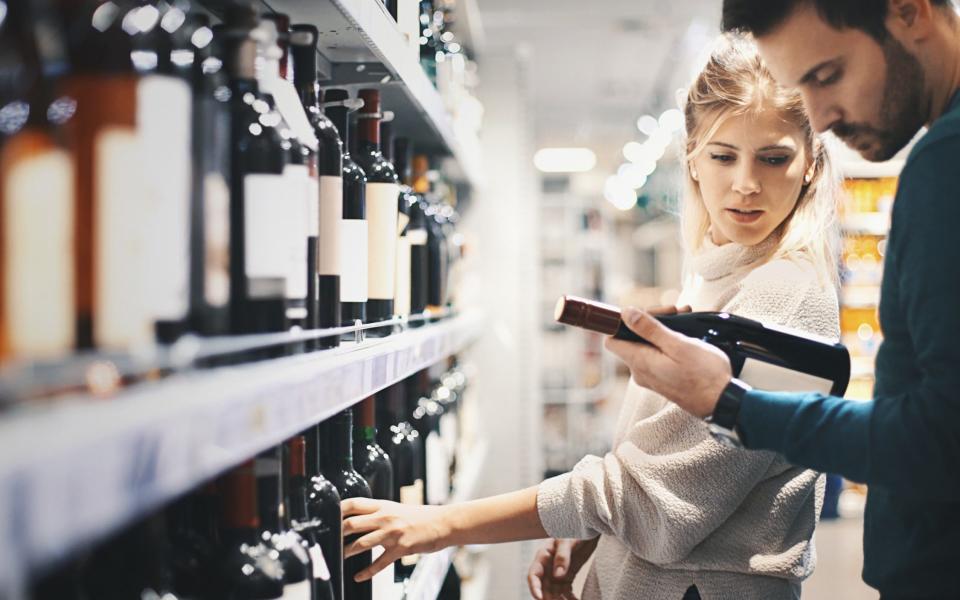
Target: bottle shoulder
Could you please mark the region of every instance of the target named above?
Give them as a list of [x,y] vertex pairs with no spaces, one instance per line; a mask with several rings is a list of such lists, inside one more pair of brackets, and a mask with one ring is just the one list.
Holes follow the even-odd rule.
[[367,181],[366,175],[364,171],[352,158],[349,154],[343,154],[343,180],[358,183],[366,183]]

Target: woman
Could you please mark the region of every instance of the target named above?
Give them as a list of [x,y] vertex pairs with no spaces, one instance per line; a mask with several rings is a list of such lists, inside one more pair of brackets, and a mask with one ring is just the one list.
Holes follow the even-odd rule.
[[[811,573],[815,562],[812,537],[822,499],[822,483],[815,472],[791,466],[775,454],[728,448],[713,440],[703,422],[631,381],[615,434],[612,452],[603,457],[586,457],[571,472],[522,491],[447,507],[412,507],[368,500],[346,500],[344,534],[366,534],[346,550],[348,555],[379,544],[387,551],[369,570],[378,570],[400,555],[466,543],[493,543],[550,536],[581,541],[554,541],[536,556],[528,579],[534,598],[570,598],[572,578],[590,555],[594,558],[583,593],[584,599],[689,598],[772,599],[800,597],[800,581]],[[838,337],[834,218],[837,189],[824,149],[808,123],[798,94],[779,88],[759,61],[753,43],[731,37],[723,41],[689,91],[686,108],[687,194],[681,215],[687,259],[681,302],[696,310],[722,310],[831,338]]]

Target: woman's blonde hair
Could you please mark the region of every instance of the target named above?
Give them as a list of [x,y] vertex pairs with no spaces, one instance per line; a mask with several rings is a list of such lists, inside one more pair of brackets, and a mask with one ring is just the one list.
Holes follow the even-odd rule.
[[794,209],[772,235],[780,236],[765,260],[800,255],[809,258],[821,278],[836,285],[838,281],[837,257],[839,237],[836,221],[836,212],[841,183],[822,141],[814,132],[805,112],[800,94],[778,85],[761,60],[754,43],[745,37],[729,34],[723,36],[704,68],[689,89],[684,111],[686,131],[685,162],[685,193],[681,203],[681,226],[685,252],[688,257],[700,252],[710,226],[710,221],[697,182],[693,180],[689,166],[725,121],[733,116],[755,114],[772,107],[785,121],[798,127],[803,132],[807,154],[813,162],[813,171],[809,183],[804,183]]

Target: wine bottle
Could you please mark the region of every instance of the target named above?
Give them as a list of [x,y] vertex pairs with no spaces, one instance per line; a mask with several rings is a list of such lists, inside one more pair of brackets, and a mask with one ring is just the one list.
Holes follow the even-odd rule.
[[288,274],[287,222],[283,209],[283,200],[287,195],[282,142],[277,127],[280,123],[259,89],[256,77],[257,44],[252,33],[260,23],[256,6],[247,2],[235,2],[228,5],[224,25],[216,30],[225,53],[224,60],[230,79],[231,145],[230,176],[230,235],[231,331],[235,333],[279,332],[286,329],[286,287]]
[[254,461],[250,460],[235,468],[220,479],[218,486],[220,493],[222,522],[220,532],[222,545],[218,550],[211,573],[215,581],[216,593],[213,597],[229,600],[243,600],[247,599],[268,600],[284,598],[283,569],[274,550],[264,545],[261,534]]
[[[302,435],[298,435],[288,441],[286,446],[287,470],[286,497],[287,515],[291,522],[291,527],[304,539],[311,561],[314,592],[313,596],[314,600],[336,600],[328,559],[321,545],[321,537],[330,533],[329,521],[332,517],[339,521],[339,498],[331,483],[325,482],[327,489],[307,478],[306,438]],[[325,495],[328,499],[330,490],[335,497],[334,503],[325,505],[319,512],[313,505],[318,495]]]
[[[427,204],[426,196],[429,191],[429,182],[427,178],[428,163],[425,156],[417,156],[412,159],[410,178],[410,186],[414,193],[413,201],[409,208],[410,221],[407,231],[407,237],[411,247],[411,290],[410,309],[412,314],[421,315],[427,309],[429,297],[430,268],[428,244],[429,236],[428,232],[427,217],[425,211]],[[408,148],[405,153],[413,150]]]
[[191,329],[204,335],[225,335],[229,330],[230,274],[230,146],[230,114],[226,96],[228,80],[221,61],[213,56],[213,36],[208,16],[192,12],[188,17],[187,35],[175,36],[174,63],[184,69],[193,89],[191,148],[192,165],[190,257],[190,297]]
[[366,176],[362,168],[355,163],[348,150],[350,135],[349,112],[357,103],[351,102],[347,91],[342,89],[332,89],[324,91],[324,107],[327,115],[337,128],[340,139],[344,141],[342,158],[343,164],[342,178],[343,184],[343,217],[341,235],[341,258],[342,262],[341,281],[341,319],[343,325],[351,325],[356,321],[367,321],[366,307],[368,299],[368,226],[366,215]]
[[[702,339],[720,348],[729,356],[734,376],[757,388],[773,391],[812,391],[839,396],[844,394],[850,378],[850,354],[844,346],[826,339],[722,312],[693,312],[680,314],[656,316],[658,320],[671,329],[687,336]],[[554,317],[558,322],[597,331],[629,342],[648,343],[622,323],[620,309],[614,306],[571,296],[563,296],[557,301]]]
[[[357,115],[356,152],[354,159],[366,173],[366,213],[368,225],[368,286],[367,321],[372,322],[388,320],[394,317],[396,254],[398,223],[397,199],[399,194],[399,181],[393,165],[385,160],[381,151],[380,138],[381,105],[379,89],[361,89],[358,97],[364,102]],[[387,327],[369,330],[370,336],[384,336],[391,332]]]
[[[423,465],[424,458],[422,440],[418,431],[409,422],[406,412],[406,386],[404,382],[399,382],[378,393],[377,403],[378,441],[390,458],[393,469],[393,498],[403,504],[422,505],[424,496]],[[411,575],[418,559],[418,555],[411,555],[394,562],[396,580],[403,580]]]
[[173,502],[166,510],[168,521],[171,525],[172,565],[175,591],[179,597],[190,598],[208,598],[215,597],[215,587],[210,575],[217,551],[221,546],[217,524],[217,506],[218,498],[215,484],[209,482],[188,495]]
[[[360,497],[371,498],[372,493],[365,479],[355,470],[353,462],[352,444],[353,415],[351,409],[346,409],[322,423],[321,435],[324,448],[321,457],[323,475],[335,485],[342,499]],[[372,553],[368,551],[344,560],[343,570],[344,600],[372,600],[372,581],[357,582],[353,579],[358,573],[370,565],[372,561]],[[359,536],[352,536],[343,540],[346,547]]]
[[66,66],[66,52],[50,7],[45,1],[10,3],[6,29],[13,38],[22,69],[21,77],[26,88],[18,106],[27,113],[19,130],[10,134],[0,148],[0,360],[10,358],[47,358],[66,354],[75,346],[75,279],[73,257],[75,184],[73,163],[62,143],[61,121],[70,116],[55,109],[65,107],[63,99],[54,104],[54,87]]
[[433,397],[428,369],[423,369],[408,379],[407,403],[412,425],[419,431],[424,450],[421,466],[424,477],[424,488],[423,503],[428,504],[442,504],[448,499],[450,485],[448,456],[440,437],[439,424],[442,413],[442,407]]
[[307,470],[310,479],[307,500],[307,509],[312,525],[312,531],[326,559],[326,563],[330,571],[330,578],[336,600],[343,600],[344,594],[343,571],[343,545],[340,496],[336,486],[322,474],[320,455],[324,448],[325,425],[318,425],[311,428],[306,432]]
[[313,573],[309,555],[302,542],[302,538],[295,532],[286,528],[281,515],[286,515],[283,492],[281,452],[280,448],[273,448],[258,455],[255,460],[255,471],[257,479],[257,491],[260,520],[262,529],[261,538],[266,546],[276,552],[283,571],[284,600],[313,600]]
[[151,343],[154,338],[154,322],[145,290],[148,270],[146,261],[147,241],[145,215],[148,211],[144,201],[148,196],[137,121],[138,78],[131,62],[132,34],[122,25],[137,7],[127,2],[108,3],[97,0],[88,0],[67,5],[64,12],[65,21],[74,25],[68,38],[71,60],[71,74],[64,80],[64,94],[76,103],[76,113],[66,124],[68,143],[74,162],[76,205],[74,213],[74,282],[76,286],[77,340],[78,347],[120,350]]
[[353,431],[353,451],[355,468],[365,478],[369,485],[374,498],[385,500],[394,500],[393,487],[393,470],[390,458],[377,441],[376,410],[376,396],[369,396],[359,403],[354,410],[358,413],[359,417]]
[[277,215],[283,222],[284,236],[273,241],[284,248],[286,269],[285,286],[285,313],[288,326],[308,327],[309,308],[309,272],[310,202],[315,196],[310,175],[310,143],[315,146],[312,131],[304,132],[293,124],[305,119],[302,107],[291,83],[281,76],[286,72],[286,54],[289,20],[285,15],[273,13],[265,15],[257,29],[258,34],[257,81],[271,110],[269,117],[276,124],[281,137],[281,146],[285,155],[283,171],[286,193],[275,199]]
[[427,236],[427,257],[428,263],[427,286],[427,310],[434,312],[441,311],[446,303],[446,283],[448,272],[448,258],[446,233],[443,226],[443,218],[440,211],[440,202],[430,194],[429,182],[427,178],[428,162],[425,156],[417,155],[414,160],[414,175],[416,183],[415,188],[419,191],[423,189],[421,206],[424,213]]
[[[317,212],[316,273],[317,299],[315,327],[326,328],[340,327],[341,322],[340,296],[341,292],[341,253],[343,218],[343,146],[336,128],[319,106],[320,98],[318,87],[317,58],[316,46],[319,35],[317,28],[311,25],[293,25],[291,37],[294,77],[295,84],[318,142],[317,165],[319,180],[319,194]],[[328,336],[318,339],[317,347],[327,348],[339,345],[339,336]]]
[[394,139],[392,121],[384,120],[381,124],[381,144],[386,159],[394,164],[401,182],[397,201],[398,221],[398,232],[394,310],[397,315],[409,317],[411,313],[411,280],[412,262],[411,245],[408,236],[411,217],[411,207],[418,202],[409,184],[412,154],[412,147],[407,138]]
[[[192,92],[188,81],[175,69],[171,60],[174,33],[185,25],[186,15],[178,6],[155,0],[151,0],[136,8],[140,32],[133,37],[132,62],[140,76],[137,82],[136,101],[136,121],[144,165],[144,207],[147,211],[137,216],[143,222],[149,224],[149,233],[145,236],[146,258],[149,271],[144,292],[149,302],[159,341],[170,343],[189,329],[190,238],[191,140]],[[149,22],[144,15],[152,15]]]

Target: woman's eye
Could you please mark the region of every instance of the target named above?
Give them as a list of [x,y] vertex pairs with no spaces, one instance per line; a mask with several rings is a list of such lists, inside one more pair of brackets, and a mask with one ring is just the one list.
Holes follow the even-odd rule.
[[785,164],[789,160],[789,156],[769,156],[767,157],[761,157],[760,160],[767,164],[774,166],[779,166]]
[[828,76],[821,78],[818,77],[815,81],[820,87],[824,87],[836,83],[840,78],[843,72],[839,69],[832,71]]
[[710,154],[710,158],[715,161],[723,163],[729,163],[734,161],[735,157],[731,155],[727,154]]

